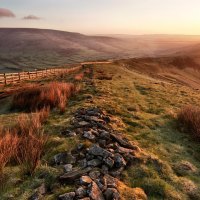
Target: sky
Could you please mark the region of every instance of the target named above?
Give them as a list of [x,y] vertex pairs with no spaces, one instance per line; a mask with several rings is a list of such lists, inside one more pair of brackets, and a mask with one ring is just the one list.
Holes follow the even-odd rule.
[[40,28],[61,30],[74,32],[78,32],[86,34],[129,34],[133,35],[138,34],[175,34],[196,35],[200,35],[200,0],[0,0],[0,27]]

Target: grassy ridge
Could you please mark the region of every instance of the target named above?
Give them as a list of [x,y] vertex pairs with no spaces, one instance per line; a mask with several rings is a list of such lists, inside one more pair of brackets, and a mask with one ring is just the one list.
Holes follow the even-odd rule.
[[[66,138],[60,135],[60,131],[65,127],[67,128],[75,110],[81,107],[87,107],[96,105],[105,110],[113,116],[112,123],[113,128],[120,131],[139,146],[141,153],[136,156],[138,162],[131,168],[125,171],[122,178],[123,182],[130,187],[141,187],[147,194],[149,199],[167,199],[171,200],[176,199],[184,200],[189,199],[200,199],[199,193],[200,181],[199,177],[200,161],[200,149],[199,145],[189,134],[181,132],[177,124],[176,114],[178,113],[181,107],[187,104],[193,104],[199,106],[200,97],[197,91],[190,88],[154,79],[125,68],[120,65],[109,64],[107,65],[98,65],[92,66],[93,72],[93,81],[92,83],[86,79],[81,80],[80,76],[81,72],[64,77],[56,78],[62,81],[70,82],[75,79],[83,86],[81,92],[75,97],[70,100],[67,109],[62,116],[56,109],[51,113],[46,124],[44,126],[45,132],[49,135],[49,139],[43,159],[43,163],[37,170],[35,176],[31,178],[26,177],[21,184],[16,185],[12,183],[12,187],[7,189],[4,195],[12,193],[18,199],[26,199],[32,192],[36,188],[44,181],[55,193],[49,194],[44,199],[55,199],[58,195],[71,190],[71,186],[58,187],[54,184],[56,176],[62,172],[61,168],[56,168],[49,165],[49,163],[55,154],[64,151],[69,151],[82,140],[78,137],[70,138]],[[2,112],[0,116],[0,120],[6,124],[12,118],[18,113],[10,113],[4,109],[0,109]],[[7,167],[7,173],[19,179],[18,173],[20,169]],[[132,199],[124,191],[124,199]],[[45,172],[46,178],[42,179],[40,178]]]

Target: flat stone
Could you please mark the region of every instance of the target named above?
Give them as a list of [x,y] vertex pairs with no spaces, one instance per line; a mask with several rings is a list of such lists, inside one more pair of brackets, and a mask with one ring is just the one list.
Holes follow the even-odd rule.
[[82,121],[78,122],[77,126],[80,127],[90,127],[90,123],[89,123],[85,121]]
[[85,159],[81,159],[83,160],[78,161],[80,167],[84,168],[87,167],[87,160]]
[[83,136],[83,137],[88,139],[91,140],[95,140],[95,136],[91,133],[93,132],[88,131],[84,131]]
[[79,198],[84,198],[87,194],[86,188],[80,186],[75,192],[76,196]]
[[114,169],[110,171],[109,170],[109,174],[113,176],[114,177],[119,177],[124,170],[124,167],[119,167],[121,168]]
[[106,200],[119,200],[120,199],[120,195],[118,191],[116,190],[118,189],[112,188],[107,188],[107,189],[104,194]]
[[122,158],[124,157],[119,154],[115,154],[114,157],[115,166],[118,168],[126,166],[126,162],[124,158]]
[[102,193],[97,184],[93,181],[91,184],[91,186],[89,192],[89,197],[93,200],[105,200],[105,199]]
[[117,152],[125,154],[126,153],[132,153],[134,150],[126,148],[119,146],[117,148]]
[[108,174],[107,174],[103,176],[105,177],[104,178],[106,181],[107,187],[110,188],[117,188],[117,180],[113,177]]
[[110,139],[110,135],[109,132],[108,132],[104,130],[101,131],[99,136],[101,137],[99,138],[106,139]]
[[68,137],[72,137],[76,136],[76,133],[73,131],[67,130],[65,130],[61,132],[61,134],[67,136]]
[[77,169],[70,172],[63,174],[65,175],[60,176],[59,180],[62,182],[74,183],[74,179],[75,180],[79,178],[85,174],[86,174],[92,170],[92,168],[90,167],[88,167],[84,169]]
[[106,157],[113,156],[112,153],[111,153],[108,151],[96,145],[94,145],[88,150],[88,154],[89,153],[95,156],[101,156],[105,158]]
[[82,143],[80,143],[77,147],[78,150],[82,150],[84,148],[84,144]]
[[92,200],[88,197],[84,197],[86,198],[77,199],[80,200]]
[[112,158],[108,157],[104,159],[103,158],[104,163],[110,167],[108,168],[112,168],[114,165],[114,160]]
[[95,171],[91,171],[89,174],[90,178],[94,180],[98,179],[99,178],[101,174],[100,171],[96,170]]
[[101,172],[104,174],[108,174],[109,169],[107,165],[102,165]]
[[45,183],[42,183],[40,187],[37,188],[38,193],[41,195],[45,195],[47,191],[47,189]]
[[86,186],[90,184],[91,182],[92,184],[92,179],[88,176],[82,176],[80,179],[80,184],[82,185],[86,185]]
[[106,148],[106,140],[100,139],[99,138],[98,143],[99,145],[104,148],[105,146]]
[[98,159],[94,159],[87,162],[88,167],[89,166],[96,167],[101,165],[102,163],[102,161]]
[[67,155],[66,151],[65,153],[61,153],[57,154],[54,156],[54,160],[55,164],[59,165],[62,164],[66,164]]
[[71,164],[68,164],[64,165],[64,168],[65,172],[69,172],[72,171],[73,165]]
[[29,200],[39,200],[40,198],[38,192],[36,192],[27,199]]
[[66,193],[59,196],[59,200],[74,200],[75,196],[75,192],[68,192],[70,193]]
[[135,150],[136,146],[135,148],[135,145],[133,145],[129,142],[124,140],[122,137],[123,136],[118,135],[120,134],[110,133],[111,137],[116,141],[123,147]]

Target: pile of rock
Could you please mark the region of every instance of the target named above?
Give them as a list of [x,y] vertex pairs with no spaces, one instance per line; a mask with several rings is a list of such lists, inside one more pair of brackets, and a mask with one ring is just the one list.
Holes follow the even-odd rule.
[[65,184],[72,183],[76,183],[77,189],[73,192],[67,193],[59,196],[59,199],[64,200],[82,199],[83,200],[116,200],[120,199],[120,195],[117,189],[117,185],[118,179],[125,168],[137,160],[136,153],[141,149],[128,141],[122,134],[115,131],[109,126],[110,118],[101,109],[94,107],[96,108],[78,109],[72,121],[72,131],[66,130],[61,133],[69,137],[72,137],[79,134],[84,138],[89,140],[94,144],[88,148],[83,144],[79,144],[76,149],[69,153],[61,153],[53,157],[55,162],[55,163],[64,165],[65,174],[59,177],[60,182]]

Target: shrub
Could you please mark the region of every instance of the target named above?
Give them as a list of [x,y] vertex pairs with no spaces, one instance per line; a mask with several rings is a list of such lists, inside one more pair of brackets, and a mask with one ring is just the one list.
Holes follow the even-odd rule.
[[190,133],[195,139],[200,140],[200,108],[196,106],[189,105],[184,107],[179,111],[179,112],[177,116],[178,121],[186,130],[190,132]]
[[3,170],[6,165],[11,159],[15,159],[19,163],[23,173],[32,175],[37,167],[39,165],[44,148],[47,141],[47,136],[43,135],[42,124],[47,118],[49,113],[49,109],[45,108],[35,113],[27,114],[22,114],[18,117],[16,125],[12,130],[6,130],[2,128],[0,131],[0,183],[3,178]]
[[47,138],[43,133],[42,131],[41,131],[36,134],[30,129],[31,130],[27,133],[26,134],[22,134],[19,139],[19,142],[16,155],[16,158],[20,165],[23,173],[29,175],[33,175],[33,174],[40,163],[41,157],[44,150],[44,147],[46,143],[47,139]]
[[15,154],[16,159],[20,165],[24,174],[33,175],[34,172],[37,167],[40,163],[40,161],[45,145],[47,141],[47,136],[43,135],[43,131],[41,128],[41,123],[44,118],[42,120],[41,116],[43,117],[44,112],[36,112],[38,113],[25,114],[21,114],[18,119],[17,128],[19,136],[19,140],[16,155]]
[[2,188],[3,185],[1,184],[5,183],[4,176],[3,171],[4,173],[4,169],[7,164],[11,159],[15,155],[19,140],[18,141],[18,137],[13,131],[12,134],[9,130],[5,131],[2,129],[1,128],[0,135],[0,187]]
[[23,110],[34,111],[39,110],[45,107],[46,108],[63,107],[63,104],[66,105],[67,101],[76,91],[74,84],[69,83],[53,82],[47,84],[43,86],[35,85],[32,87],[26,88],[22,91],[14,95],[12,103],[12,108]]

